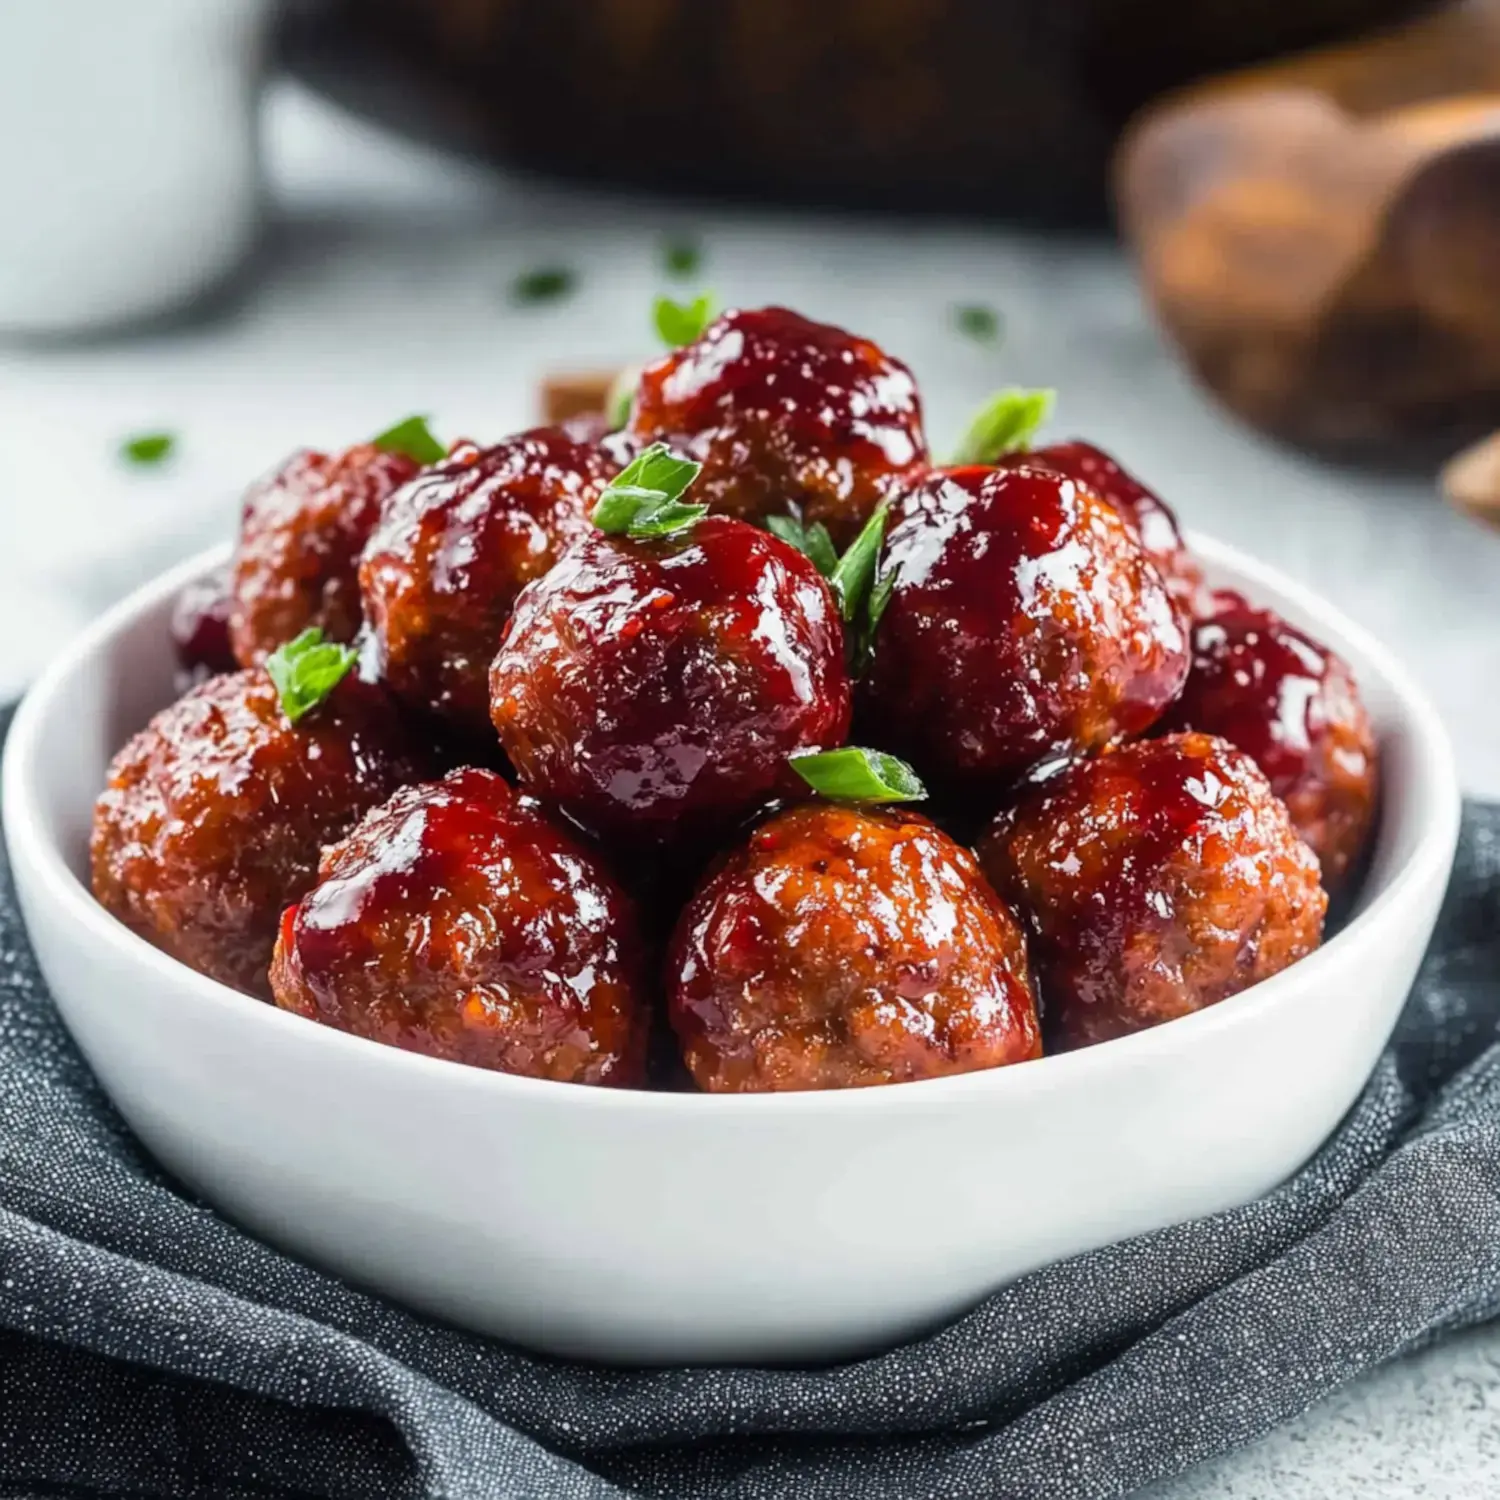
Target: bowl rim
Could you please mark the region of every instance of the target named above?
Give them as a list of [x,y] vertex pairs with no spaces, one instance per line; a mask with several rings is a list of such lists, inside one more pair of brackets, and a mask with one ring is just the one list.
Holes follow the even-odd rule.
[[142,616],[160,607],[187,583],[226,561],[230,548],[222,544],[187,559],[143,585],[84,629],[43,671],[21,701],[11,725],[0,774],[0,811],[13,866],[22,862],[35,878],[33,898],[51,903],[58,920],[79,929],[82,938],[110,952],[116,967],[138,973],[141,982],[185,987],[195,1003],[215,1008],[234,1007],[241,1020],[257,1013],[266,1027],[290,1028],[286,1044],[324,1049],[331,1066],[356,1066],[431,1079],[449,1089],[514,1097],[514,1102],[620,1112],[737,1116],[773,1110],[791,1114],[946,1107],[995,1090],[1044,1091],[1090,1080],[1100,1070],[1150,1066],[1164,1053],[1192,1047],[1194,1039],[1251,1025],[1336,969],[1395,905],[1436,881],[1446,881],[1457,843],[1462,800],[1447,732],[1425,693],[1387,648],[1314,591],[1224,542],[1192,532],[1188,542],[1201,561],[1236,574],[1252,587],[1276,595],[1342,653],[1347,645],[1382,682],[1415,749],[1403,818],[1418,821],[1415,847],[1368,904],[1319,949],[1280,973],[1204,1010],[1104,1044],[1012,1065],[902,1084],[867,1088],[733,1094],[574,1086],[487,1070],[400,1049],[314,1023],[199,974],[134,933],[99,905],[44,828],[34,791],[39,745],[74,674]]

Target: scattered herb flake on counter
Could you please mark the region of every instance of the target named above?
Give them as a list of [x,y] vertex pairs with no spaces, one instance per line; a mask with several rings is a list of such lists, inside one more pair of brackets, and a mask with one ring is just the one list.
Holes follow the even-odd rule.
[[432,433],[428,425],[428,418],[422,415],[413,415],[391,426],[373,439],[373,445],[382,451],[403,455],[422,465],[429,465],[439,462],[447,456],[447,449]]
[[668,297],[657,297],[654,309],[654,325],[662,341],[670,347],[677,348],[693,343],[700,338],[716,315],[716,300],[711,293],[704,293],[688,303],[678,303]]
[[925,787],[910,765],[897,757],[877,750],[851,746],[829,751],[799,753],[790,757],[791,766],[816,792],[830,800],[869,804],[905,802],[923,800],[927,795]]
[[324,641],[322,629],[311,627],[273,653],[266,661],[266,669],[274,684],[288,720],[294,724],[325,701],[354,665],[357,654],[352,647]]
[[953,311],[954,323],[960,333],[976,342],[988,344],[997,344],[1001,336],[1001,320],[997,310],[986,304],[973,303],[957,305]]
[[123,460],[133,465],[145,467],[160,464],[173,454],[177,441],[174,434],[167,432],[137,434],[126,439],[121,444],[120,453]]
[[566,266],[537,267],[520,273],[511,284],[510,299],[514,305],[525,306],[559,300],[571,294],[576,289],[577,277],[574,271]]
[[701,244],[697,240],[685,237],[679,237],[666,240],[662,247],[662,263],[666,273],[674,277],[687,278],[693,276],[701,266],[703,255]]
[[648,539],[668,535],[692,526],[707,513],[708,506],[683,503],[681,497],[702,470],[699,463],[672,453],[664,444],[656,443],[647,448],[606,487],[592,512],[591,521],[600,531],[637,539]]
[[1007,388],[996,393],[975,416],[954,457],[955,464],[992,464],[1001,456],[1029,448],[1037,431],[1050,415],[1055,402],[1055,390]]

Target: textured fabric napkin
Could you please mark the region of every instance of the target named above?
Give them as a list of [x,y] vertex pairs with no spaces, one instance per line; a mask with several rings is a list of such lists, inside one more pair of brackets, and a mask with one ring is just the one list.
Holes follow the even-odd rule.
[[146,1158],[100,1093],[58,1022],[27,947],[6,868],[0,871],[0,1492],[168,1496],[529,1497],[552,1500],[632,1496],[883,1500],[1115,1496],[1255,1437],[1373,1364],[1500,1309],[1500,808],[1471,807],[1440,930],[1392,1045],[1342,1128],[1301,1175],[1253,1206],[1099,1251],[1026,1277],[937,1335],[874,1359],[828,1369],[621,1372],[551,1361],[437,1326],[265,1248],[190,1198]]

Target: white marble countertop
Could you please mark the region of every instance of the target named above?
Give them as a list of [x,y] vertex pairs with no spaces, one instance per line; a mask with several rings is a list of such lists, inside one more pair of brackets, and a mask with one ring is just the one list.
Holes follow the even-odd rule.
[[[347,444],[412,411],[430,411],[443,435],[495,436],[531,418],[537,380],[547,370],[609,368],[650,352],[649,300],[664,283],[657,255],[662,234],[689,228],[706,246],[703,280],[729,302],[783,301],[870,334],[912,364],[925,390],[934,442],[950,443],[981,396],[1002,383],[1054,385],[1062,392],[1057,428],[1095,438],[1160,489],[1193,527],[1221,535],[1314,584],[1403,655],[1440,705],[1469,791],[1500,797],[1500,539],[1445,509],[1429,483],[1315,466],[1250,434],[1206,402],[1160,343],[1115,250],[978,228],[688,209],[505,181],[377,136],[288,87],[276,88],[265,117],[275,225],[239,295],[192,323],[102,344],[0,349],[0,695],[18,690],[71,630],[164,564],[227,534],[243,482],[298,444]],[[1155,1499],[1494,1496],[1500,1467],[1500,1330],[1489,1330],[1379,1371],[1256,1446],[1154,1490]],[[557,262],[577,268],[579,292],[557,304],[514,309],[505,294],[516,271]],[[116,457],[123,435],[163,427],[181,434],[178,455],[163,468],[130,472]],[[1007,335],[997,348],[965,342],[949,322],[952,303],[988,300],[1004,311]]]

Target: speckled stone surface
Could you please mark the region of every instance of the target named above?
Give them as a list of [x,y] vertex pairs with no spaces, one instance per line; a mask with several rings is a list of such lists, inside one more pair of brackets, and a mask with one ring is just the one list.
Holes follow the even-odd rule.
[[[1362,475],[1312,464],[1248,433],[1203,401],[1156,338],[1119,256],[1106,245],[1033,240],[986,229],[697,212],[508,184],[384,141],[286,90],[274,97],[267,124],[278,219],[261,261],[237,297],[183,326],[102,345],[0,351],[0,693],[20,687],[68,631],[168,561],[226,534],[242,482],[299,443],[349,442],[412,410],[432,411],[442,433],[496,434],[530,417],[536,379],[547,370],[609,368],[650,351],[649,296],[666,286],[656,259],[659,236],[684,225],[702,234],[708,254],[703,279],[730,302],[785,301],[874,335],[914,365],[926,393],[935,445],[951,443],[971,406],[999,383],[1052,384],[1063,392],[1057,430],[1087,432],[1160,487],[1193,525],[1240,544],[1322,589],[1401,653],[1433,693],[1452,732],[1468,790],[1500,797],[1500,537],[1445,511],[1425,479]],[[1445,1496],[1477,1500],[1500,1493],[1500,1330],[1482,1330],[1378,1371],[1257,1445],[1148,1492],[1158,1499]],[[517,270],[558,261],[580,269],[581,291],[565,304],[510,308],[505,289]],[[115,456],[123,434],[166,426],[181,432],[179,457],[161,471],[127,472]],[[949,310],[959,300],[989,300],[1004,312],[1007,336],[998,348],[975,345],[954,333]]]

